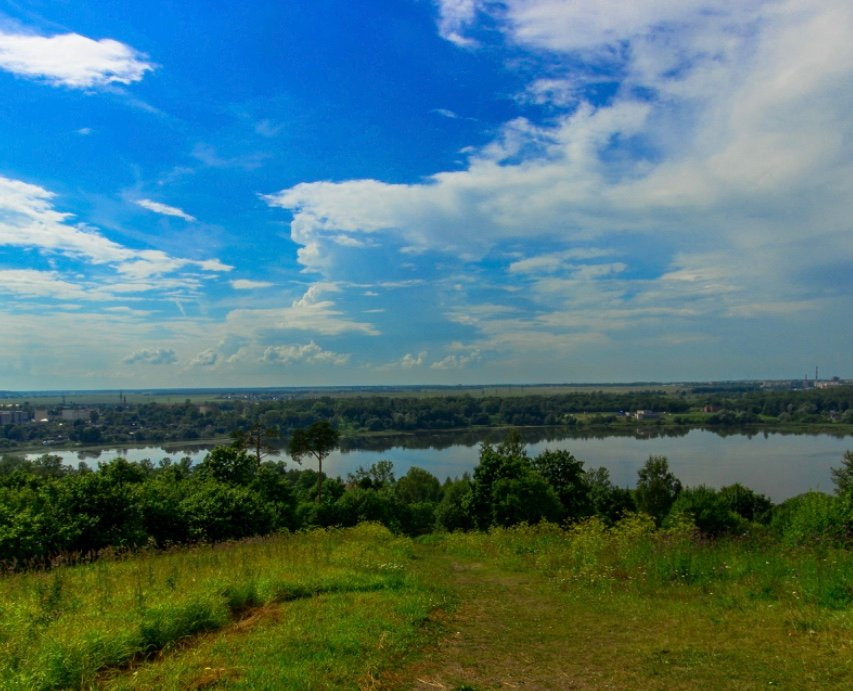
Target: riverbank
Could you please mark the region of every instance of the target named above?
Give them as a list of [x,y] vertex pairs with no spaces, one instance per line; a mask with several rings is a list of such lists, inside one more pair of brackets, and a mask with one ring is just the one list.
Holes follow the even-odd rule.
[[[662,436],[683,436],[694,430],[708,431],[720,436],[781,434],[802,435],[827,435],[839,438],[853,437],[853,424],[838,423],[770,424],[766,423],[743,425],[683,425],[666,422],[650,421],[601,425],[586,424],[567,426],[528,425],[478,426],[433,430],[387,430],[352,433],[341,435],[341,447],[346,450],[362,449],[381,450],[397,447],[428,448],[435,445],[436,439],[441,443],[478,443],[482,441],[499,441],[511,430],[517,431],[525,442],[531,443],[554,438],[595,438],[618,437],[650,438]],[[159,447],[165,450],[206,449],[218,445],[230,444],[234,440],[229,435],[205,438],[173,441],[148,440],[131,443],[80,444],[72,442],[61,444],[24,444],[4,449],[3,453],[15,455],[65,451],[86,454],[96,454],[105,450],[150,447]],[[280,450],[285,450],[286,438],[270,442]],[[410,443],[420,441],[424,442],[423,447]]]
[[0,683],[5,686],[97,686],[101,688],[346,688],[405,689],[527,687],[548,689],[639,688],[849,688],[853,683],[853,612],[850,586],[851,552],[842,548],[789,547],[768,539],[709,542],[693,540],[689,532],[658,532],[635,520],[608,531],[589,523],[567,532],[550,526],[497,529],[489,533],[437,534],[414,540],[398,537],[373,524],[346,530],[325,530],[159,553],[0,577],[0,593],[14,593],[0,617]]

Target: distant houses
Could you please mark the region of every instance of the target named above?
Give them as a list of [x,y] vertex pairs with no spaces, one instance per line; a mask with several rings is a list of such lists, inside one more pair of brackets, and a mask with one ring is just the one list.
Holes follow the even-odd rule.
[[28,412],[23,410],[16,409],[12,410],[4,410],[0,411],[0,425],[15,424],[24,424],[30,422],[30,417]]
[[16,425],[33,423],[44,423],[58,419],[64,422],[74,422],[78,421],[91,422],[93,411],[89,408],[69,408],[61,409],[58,416],[46,409],[35,409],[32,414],[26,410],[16,408],[10,409],[0,410],[0,425],[6,425],[11,424]]
[[642,420],[647,420],[658,419],[661,417],[661,413],[655,411],[649,410],[637,410],[633,415],[634,418],[639,421]]
[[87,408],[67,408],[61,410],[60,416],[62,420],[71,422],[78,421],[90,422],[92,417],[92,411]]

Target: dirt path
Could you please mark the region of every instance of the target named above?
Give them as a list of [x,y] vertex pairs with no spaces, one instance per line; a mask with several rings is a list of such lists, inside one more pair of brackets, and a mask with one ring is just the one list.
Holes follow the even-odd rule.
[[606,650],[600,645],[606,637],[612,642],[620,637],[618,623],[589,615],[574,616],[563,607],[555,606],[553,586],[534,576],[503,570],[492,565],[474,562],[462,562],[446,557],[436,559],[433,554],[429,561],[437,567],[431,577],[450,586],[460,600],[458,606],[439,620],[445,634],[416,664],[396,671],[385,680],[384,688],[403,689],[483,689],[498,688],[565,689],[609,688],[615,685],[606,665]]

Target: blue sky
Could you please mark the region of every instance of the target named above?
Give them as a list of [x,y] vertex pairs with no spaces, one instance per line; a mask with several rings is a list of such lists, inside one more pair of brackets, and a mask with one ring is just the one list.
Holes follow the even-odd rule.
[[850,378],[853,323],[853,6],[847,1],[722,1],[394,0],[231,3],[0,1],[0,389],[497,383],[788,378],[814,371]]

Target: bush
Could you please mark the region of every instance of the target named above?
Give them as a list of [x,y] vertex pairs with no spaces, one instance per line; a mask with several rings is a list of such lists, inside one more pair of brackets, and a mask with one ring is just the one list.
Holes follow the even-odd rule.
[[243,487],[233,487],[211,479],[196,482],[192,490],[181,503],[181,511],[186,515],[190,536],[194,540],[215,542],[225,540],[269,533],[274,523],[274,517],[270,508],[257,493]]
[[710,488],[703,486],[684,489],[675,501],[665,522],[665,526],[672,522],[673,517],[680,515],[686,515],[690,516],[694,525],[702,534],[715,537],[736,532],[742,527],[742,519],[736,513],[731,510],[727,501],[721,494]]
[[344,527],[353,527],[359,523],[367,521],[380,523],[392,530],[399,531],[400,527],[394,500],[390,494],[372,489],[364,489],[359,486],[344,493],[337,501],[334,506],[336,519],[336,523]]
[[493,512],[492,525],[501,526],[512,526],[520,523],[535,524],[543,520],[553,522],[559,521],[563,514],[563,507],[557,494],[544,478],[534,471],[529,470],[517,478],[501,478],[494,483],[492,490],[493,498],[492,502]]
[[793,497],[774,508],[770,527],[787,543],[802,545],[818,542],[841,542],[848,538],[848,531],[851,521],[851,503],[844,498],[813,491]]
[[758,522],[764,524],[769,523],[772,514],[773,504],[767,497],[739,484],[739,482],[720,489],[719,493],[731,510],[746,520]]

